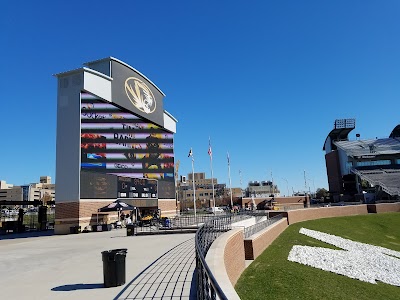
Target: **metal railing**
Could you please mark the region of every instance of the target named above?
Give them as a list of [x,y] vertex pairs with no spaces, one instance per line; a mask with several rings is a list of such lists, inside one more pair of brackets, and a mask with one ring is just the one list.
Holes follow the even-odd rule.
[[[23,223],[24,231],[29,231],[40,230],[39,216],[38,212],[26,212],[23,217]],[[15,232],[15,227],[14,223],[16,223],[18,219],[18,214],[12,213],[14,214],[3,214],[3,212],[0,216],[0,223],[3,225],[0,229],[0,233],[6,233],[9,231]],[[47,210],[46,225],[46,229],[54,229],[55,215],[55,211],[53,208]],[[13,227],[13,229],[9,230],[6,228]],[[9,222],[11,226],[7,226]]]
[[153,219],[145,222],[141,221],[137,222],[134,230],[135,234],[162,234],[168,231],[186,231],[190,232],[197,231],[198,227],[202,225],[209,220],[213,219],[215,216],[211,214],[205,214],[203,215],[199,214],[195,216],[193,215],[188,215],[178,216],[167,218]]
[[167,219],[163,218],[157,219],[153,219],[145,222],[141,221],[135,223],[134,232],[135,235],[142,234],[160,234],[167,233],[167,231],[175,231],[190,232],[197,231],[198,228],[211,220],[217,220],[221,218],[229,217],[232,223],[234,222],[238,222],[253,216],[265,216],[265,213],[247,212],[233,213],[229,213],[213,214],[197,214],[196,216],[192,215],[184,215],[172,217]]
[[210,299],[217,299],[228,300],[209,268],[205,260],[206,255],[211,245],[217,237],[231,229],[231,223],[234,216],[229,214],[221,216],[216,216],[206,222],[197,230],[195,239],[196,251],[196,260],[197,282],[197,300]]
[[[228,299],[222,290],[208,266],[205,259],[208,251],[215,240],[222,234],[232,229],[232,223],[242,221],[254,217],[257,223],[262,218],[268,217],[268,212],[264,211],[246,211],[238,213],[216,216],[212,216],[212,218],[207,221],[197,230],[195,239],[196,249],[196,259],[197,281],[197,300],[212,299],[217,299],[226,300]],[[271,219],[271,224],[283,217],[279,215]],[[263,223],[263,227],[264,229],[267,225]]]
[[247,238],[259,232],[283,218],[283,214],[280,214],[273,217],[263,221],[259,222],[258,222],[255,224],[244,228],[244,237]]

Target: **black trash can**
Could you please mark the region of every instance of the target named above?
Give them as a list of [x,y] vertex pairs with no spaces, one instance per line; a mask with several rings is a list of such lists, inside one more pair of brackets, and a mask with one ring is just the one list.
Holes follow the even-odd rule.
[[70,228],[70,233],[73,234],[77,234],[81,232],[81,226],[73,226],[71,227]]
[[133,224],[127,224],[126,226],[127,232],[127,236],[134,236],[135,230],[135,225]]
[[103,267],[104,287],[114,287],[119,286],[125,284],[126,276],[125,258],[126,258],[127,249],[115,249],[102,252]]

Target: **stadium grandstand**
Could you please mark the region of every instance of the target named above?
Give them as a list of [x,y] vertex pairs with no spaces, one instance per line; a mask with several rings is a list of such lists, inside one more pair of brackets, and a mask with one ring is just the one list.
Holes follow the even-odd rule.
[[399,200],[400,196],[400,125],[396,126],[391,133],[388,138],[380,138],[364,140],[360,140],[360,135],[356,134],[356,140],[350,141],[347,136],[355,127],[355,119],[343,119],[335,121],[334,129],[330,132],[325,141],[324,147],[329,189],[331,196],[335,202],[342,201],[357,201],[372,202],[382,200]]

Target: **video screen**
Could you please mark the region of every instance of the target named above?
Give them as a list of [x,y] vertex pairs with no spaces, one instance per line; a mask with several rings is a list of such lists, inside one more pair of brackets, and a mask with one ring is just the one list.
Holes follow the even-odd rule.
[[110,174],[103,174],[95,172],[90,172],[80,171],[80,177],[81,187],[80,194],[82,199],[115,199],[118,185],[117,181],[117,177]]
[[174,168],[173,134],[156,125],[110,103],[103,102],[99,98],[87,93],[81,93],[81,169],[96,172],[106,173],[126,177],[134,178],[157,179],[163,188],[158,188],[158,197],[168,199],[175,198]]
[[142,199],[149,198],[156,199],[158,198],[157,193],[157,180],[143,178],[141,179],[137,178],[123,177],[118,176],[118,198],[138,198]]

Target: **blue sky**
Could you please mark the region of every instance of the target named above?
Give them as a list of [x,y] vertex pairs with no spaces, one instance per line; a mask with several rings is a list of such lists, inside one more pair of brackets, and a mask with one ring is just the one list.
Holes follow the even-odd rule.
[[400,87],[400,42],[399,1],[201,1],[161,1],[3,1],[0,6],[1,60],[0,82],[2,103],[0,125],[2,136],[0,151],[0,179],[16,185],[38,181],[40,175],[55,176],[56,102],[57,84],[53,74],[81,67],[83,63],[110,56],[120,59],[143,73],[165,93],[164,108],[178,120],[175,142],[175,158],[180,161],[179,175],[185,175],[192,172],[191,160],[186,156],[192,146],[195,158],[194,170],[211,175],[210,161],[207,153],[210,136],[213,150],[213,172],[219,183],[229,183],[226,153],[230,152],[232,187],[240,187],[240,169],[243,188],[251,180],[271,180],[271,174],[285,195],[288,190],[304,190],[304,170],[309,188],[328,187],[322,146],[336,118],[356,118],[356,129],[349,135],[352,140],[357,132],[364,138],[387,137],[395,126],[400,123],[399,109]]

